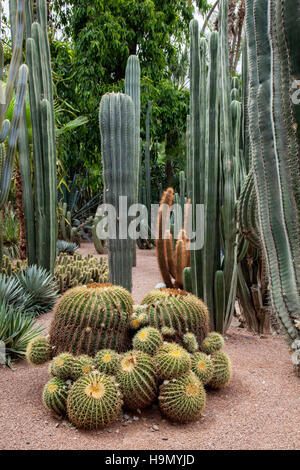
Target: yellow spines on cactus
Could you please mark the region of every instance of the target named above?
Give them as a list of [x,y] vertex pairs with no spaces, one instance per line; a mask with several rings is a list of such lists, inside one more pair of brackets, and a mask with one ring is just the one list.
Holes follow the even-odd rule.
[[225,352],[221,351],[217,351],[211,355],[211,359],[213,363],[214,369],[213,377],[208,383],[209,387],[217,389],[225,387],[229,382],[232,376],[232,372],[231,361],[229,357]]
[[207,354],[200,352],[198,352],[192,355],[192,370],[201,381],[203,385],[207,384],[211,380],[213,376],[214,370],[213,362],[211,361],[210,357],[206,355]]
[[74,363],[74,358],[71,354],[67,353],[61,353],[52,360],[49,366],[49,371],[52,376],[57,377],[64,380],[70,379],[72,378],[72,374]]
[[166,381],[160,386],[159,401],[159,406],[162,414],[172,421],[183,423],[189,422],[198,419],[204,409],[206,402],[206,393],[203,385],[193,372],[190,372],[186,374],[170,381]]
[[131,329],[136,330],[143,326],[147,325],[148,323],[148,316],[146,312],[145,307],[141,305],[134,305],[133,308],[133,312],[130,318],[130,327]]
[[170,379],[175,378],[188,372],[191,367],[191,361],[190,354],[183,348],[179,344],[175,343],[167,343],[165,342],[158,350],[154,357],[154,362],[157,373],[159,379]]
[[183,345],[186,350],[191,353],[195,353],[199,348],[196,337],[193,333],[186,333],[183,337]]
[[208,334],[208,335],[203,341],[201,347],[201,348],[206,354],[210,354],[219,350],[221,350],[224,344],[224,340],[221,334],[220,334],[216,332],[212,332]]
[[33,339],[28,343],[26,351],[26,358],[29,363],[35,365],[41,365],[45,363],[51,359],[52,348],[51,347],[49,341],[46,337],[41,336]]
[[94,360],[95,366],[100,372],[108,374],[115,375],[119,367],[120,358],[118,353],[116,353],[116,351],[108,349],[103,349],[105,350],[100,350],[96,355]]
[[94,367],[94,362],[92,358],[90,356],[86,355],[83,355],[76,357],[73,362],[73,365],[71,375],[72,380],[76,380],[85,375],[89,374],[93,371]]
[[144,408],[148,406],[155,400],[157,391],[157,378],[153,362],[152,357],[145,353],[133,350],[122,355],[120,363],[120,369],[116,375],[117,380],[120,385],[124,400],[125,406],[130,409],[135,410]]
[[65,381],[57,377],[54,377],[45,385],[43,390],[42,397],[44,406],[52,412],[58,415],[64,415],[66,411],[66,404],[69,388]]
[[98,350],[106,348],[113,349],[121,352],[127,350],[130,343],[129,338],[129,318],[132,312],[133,300],[129,292],[124,288],[107,284],[100,285],[96,284],[77,287],[68,291],[60,298],[55,307],[54,317],[51,324],[50,333],[50,339],[51,345],[55,346],[56,353],[67,351],[76,355],[85,354],[94,356]]
[[95,430],[113,423],[119,416],[122,406],[122,395],[114,377],[95,371],[93,373],[84,376],[78,379],[72,386],[68,395],[67,404],[67,412],[69,419],[74,426],[80,429]]
[[156,354],[157,349],[161,346],[163,342],[163,338],[159,330],[155,328],[151,327],[144,327],[136,333],[133,339],[133,348],[136,350],[142,351],[150,355]]
[[188,332],[193,333],[196,337],[198,344],[201,344],[204,338],[208,335],[209,327],[209,316],[207,307],[200,299],[193,295],[178,289],[163,289],[152,290],[146,295],[142,301],[142,305],[147,305],[146,311],[148,315],[149,325],[161,330],[163,327],[174,328],[175,332],[174,339],[183,345],[183,336]]

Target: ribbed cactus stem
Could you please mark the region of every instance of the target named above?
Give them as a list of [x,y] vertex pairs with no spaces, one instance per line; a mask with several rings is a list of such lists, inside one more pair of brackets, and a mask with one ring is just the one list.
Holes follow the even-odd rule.
[[[128,96],[123,94],[107,93],[101,100],[99,116],[103,167],[104,187],[105,203],[110,204],[115,208],[118,219],[126,217],[128,229],[127,213],[123,214],[119,198],[123,196],[127,197],[127,203],[128,209],[135,201],[135,175],[136,173],[135,162],[133,158],[135,145],[134,110],[134,105],[132,99]],[[109,259],[109,265],[110,283],[125,287],[131,292],[132,284],[132,241],[130,238],[122,239],[119,236],[120,223],[117,223],[117,239],[108,239]]]

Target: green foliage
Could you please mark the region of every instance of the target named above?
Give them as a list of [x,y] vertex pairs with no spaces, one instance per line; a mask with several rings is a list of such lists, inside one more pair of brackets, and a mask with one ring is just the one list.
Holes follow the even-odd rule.
[[20,272],[17,276],[17,280],[25,295],[28,295],[28,299],[26,302],[26,311],[34,311],[38,316],[49,311],[54,307],[58,296],[57,287],[56,283],[52,275],[42,268],[35,266],[30,266],[25,270]]
[[78,428],[90,430],[98,429],[111,424],[118,418],[122,405],[122,396],[114,377],[96,372],[80,378],[72,386],[67,399],[67,414],[72,424]]
[[67,242],[63,240],[58,240],[56,244],[57,255],[60,255],[61,253],[65,253],[68,255],[74,255],[75,251],[78,249],[78,245],[76,243],[68,242]]
[[130,351],[122,355],[120,363],[120,369],[117,373],[116,377],[124,397],[124,403],[127,408],[134,410],[145,408],[151,404],[155,399],[157,391],[157,377],[152,358],[147,354],[140,351]]
[[164,343],[157,351],[154,357],[154,362],[157,374],[160,379],[172,379],[180,376],[186,373],[191,367],[191,359],[189,354],[186,350],[176,343]]
[[26,351],[26,358],[29,363],[33,365],[41,365],[45,363],[51,359],[51,355],[52,351],[48,338],[40,336],[40,337],[35,338],[28,343]]
[[31,316],[25,316],[20,308],[8,305],[1,299],[0,308],[0,340],[5,344],[5,360],[7,365],[11,367],[12,361],[22,358],[26,355],[26,349],[29,342],[36,337],[40,335],[43,330],[42,328],[36,326],[36,320]]
[[64,415],[66,412],[66,404],[69,388],[65,381],[59,378],[55,377],[48,381],[43,390],[42,398],[45,407],[52,412],[57,415]]
[[189,372],[189,373],[171,381],[166,381],[160,386],[159,401],[159,406],[162,413],[169,419],[176,422],[183,423],[197,420],[205,407],[206,399],[206,394],[203,385],[193,372]]

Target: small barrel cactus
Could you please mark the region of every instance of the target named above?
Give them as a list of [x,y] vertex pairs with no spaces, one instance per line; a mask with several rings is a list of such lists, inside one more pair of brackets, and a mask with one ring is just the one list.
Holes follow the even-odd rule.
[[120,393],[118,385],[113,377],[94,371],[93,373],[84,376],[78,379],[72,386],[68,395],[67,404],[67,413],[70,421],[75,427],[90,430],[95,430],[113,423],[119,416],[122,406],[122,394]]
[[51,362],[49,367],[49,371],[52,376],[57,377],[61,379],[66,380],[70,379],[72,377],[74,362],[74,358],[71,354],[67,353],[61,353],[61,354],[55,357]]
[[159,379],[172,379],[184,374],[190,370],[191,366],[191,361],[190,354],[186,350],[176,343],[164,343],[158,350],[154,358],[154,362]]
[[163,342],[163,338],[159,330],[155,328],[151,327],[144,327],[136,333],[133,339],[133,348],[136,350],[142,351],[150,355],[156,354],[157,349],[161,346]]
[[159,406],[162,413],[170,420],[181,423],[189,422],[195,420],[199,417],[205,406],[206,402],[206,393],[203,385],[193,372],[190,372],[171,381],[166,381],[160,386],[159,401]]
[[46,384],[43,390],[42,398],[43,400],[44,406],[52,412],[57,415],[64,415],[66,412],[66,403],[69,389],[65,381],[57,377],[54,377]]
[[229,382],[232,376],[232,370],[231,363],[230,359],[228,355],[222,351],[217,351],[211,355],[211,359],[213,363],[214,369],[213,378],[208,382],[209,387],[217,389],[225,387]]
[[214,370],[213,362],[210,359],[205,353],[198,352],[192,355],[192,370],[195,374],[201,381],[203,385],[207,384],[211,380],[213,376]]
[[132,410],[142,409],[150,405],[155,400],[157,391],[157,379],[152,357],[145,353],[133,350],[122,355],[120,363],[120,369],[117,373],[116,377],[124,397],[124,403],[126,407]]
[[149,323],[148,316],[144,307],[142,306],[137,305],[133,306],[134,310],[130,318],[130,327],[132,330],[136,330],[148,324]]
[[181,290],[173,289],[160,289],[149,292],[142,301],[143,305],[147,305],[146,311],[149,319],[149,325],[161,330],[163,327],[173,328],[175,332],[174,340],[183,344],[183,337],[187,332],[194,333],[199,344],[201,344],[203,340],[207,335],[209,330],[209,316],[207,307],[200,299],[193,295]]
[[198,351],[199,347],[196,337],[193,333],[186,333],[183,337],[183,345],[187,351],[191,353],[196,353],[194,352]]
[[201,347],[201,348],[206,354],[210,354],[219,350],[221,350],[224,344],[224,340],[221,334],[220,334],[216,332],[211,332],[203,341]]
[[33,339],[28,343],[26,351],[26,358],[28,362],[34,365],[41,365],[45,363],[51,359],[51,355],[52,349],[50,345],[49,340],[45,337],[38,337]]
[[94,367],[94,363],[93,359],[89,356],[85,355],[82,355],[74,359],[71,374],[71,379],[75,381],[84,375],[90,374],[93,371]]
[[55,347],[55,353],[68,351],[76,355],[87,354],[90,356],[94,356],[98,350],[106,348],[114,349],[121,352],[127,350],[130,343],[129,338],[129,317],[132,311],[133,301],[129,292],[125,289],[119,286],[92,284],[75,288],[68,291],[61,297],[56,305],[54,316],[51,326],[50,333],[50,344]]
[[120,359],[118,353],[116,353],[116,351],[108,349],[103,349],[105,350],[100,350],[96,355],[94,360],[95,366],[100,372],[105,373],[111,375],[115,375],[118,369]]

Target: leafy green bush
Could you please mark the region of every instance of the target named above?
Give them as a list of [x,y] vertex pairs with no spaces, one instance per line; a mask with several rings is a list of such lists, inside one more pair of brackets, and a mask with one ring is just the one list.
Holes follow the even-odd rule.
[[12,366],[12,361],[21,358],[25,356],[28,343],[34,338],[40,335],[43,330],[41,327],[35,326],[36,320],[30,315],[25,316],[22,309],[14,306],[10,306],[2,300],[0,304],[0,340],[5,344],[5,362],[8,366]]

